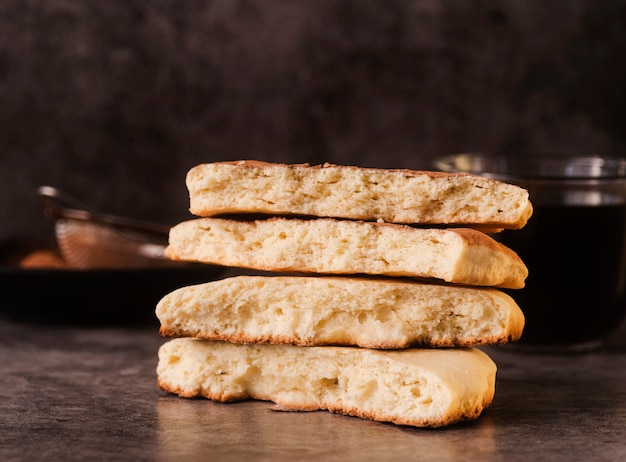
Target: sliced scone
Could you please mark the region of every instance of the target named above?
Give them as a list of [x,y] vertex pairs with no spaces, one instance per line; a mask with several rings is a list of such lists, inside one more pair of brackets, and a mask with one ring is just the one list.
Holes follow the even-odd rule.
[[438,427],[477,418],[492,401],[495,391],[496,365],[485,353],[473,348],[381,350],[345,347],[305,347],[281,345],[240,344],[184,338],[168,341],[160,347],[157,371],[157,381],[161,389],[185,397],[203,397],[223,402],[251,399],[272,401],[285,410],[301,411],[324,410],[384,422],[423,427]]
[[162,335],[172,337],[191,337],[247,343],[269,343],[313,346],[326,345],[357,346],[371,348],[402,348],[419,346],[438,347],[469,346],[504,343],[519,340],[524,326],[524,317],[520,308],[510,296],[495,289],[464,287],[440,284],[429,284],[399,279],[376,279],[340,277],[256,276],[238,276],[177,289],[162,298],[155,309]]
[[187,173],[186,182],[190,197],[190,210],[193,214],[206,217],[222,214],[260,213],[272,215],[302,215],[374,221],[381,219],[387,222],[409,224],[442,224],[495,229],[509,228],[516,229],[523,227],[533,212],[527,191],[517,186],[477,176],[426,171],[367,168],[326,164],[317,166],[277,164],[254,161],[201,163]]
[[220,265],[278,272],[284,271],[326,274],[362,274],[440,279],[447,282],[462,284],[511,288],[522,288],[529,271],[517,254],[484,233],[473,229],[451,229],[419,228],[385,223],[327,219],[314,219],[310,220],[279,218],[249,221],[219,218],[201,218],[180,223],[171,229],[166,254],[170,259],[195,261]]

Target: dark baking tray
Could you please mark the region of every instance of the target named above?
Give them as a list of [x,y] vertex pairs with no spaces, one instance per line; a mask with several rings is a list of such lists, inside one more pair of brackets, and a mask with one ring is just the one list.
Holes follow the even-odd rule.
[[105,269],[81,270],[46,268],[19,268],[14,262],[17,249],[37,248],[50,243],[11,240],[0,243],[0,310],[4,316],[17,321],[40,323],[82,325],[159,325],[154,312],[157,303],[163,296],[177,288],[218,279],[225,269],[219,266],[198,264],[185,265],[179,268],[131,269]]

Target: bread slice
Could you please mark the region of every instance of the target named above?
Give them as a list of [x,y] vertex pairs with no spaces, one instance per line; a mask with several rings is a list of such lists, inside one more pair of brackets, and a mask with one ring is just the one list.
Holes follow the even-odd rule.
[[523,312],[510,296],[498,290],[423,283],[397,279],[378,279],[334,277],[264,276],[237,276],[202,284],[179,288],[163,297],[157,305],[156,314],[161,324],[160,331],[164,337],[191,337],[247,343],[269,343],[311,346],[330,345],[357,346],[371,348],[402,348],[418,346],[469,346],[504,343],[519,340],[524,326]]
[[392,170],[325,164],[320,166],[275,164],[255,161],[239,161],[199,164],[188,172],[186,182],[190,197],[190,211],[197,216],[214,216],[220,214],[261,213],[275,215],[303,215],[373,221],[381,219],[387,222],[410,224],[443,224],[496,229],[509,228],[515,229],[523,227],[533,212],[527,191],[517,186],[473,175],[406,170]]
[[273,401],[283,410],[310,411],[319,409],[374,420],[421,427],[437,427],[477,418],[492,401],[495,390],[496,364],[484,353],[474,348],[440,349],[374,350],[348,347],[304,347],[280,345],[239,344],[185,338],[168,341],[160,347],[157,376],[159,388],[183,397],[203,397],[223,402],[253,399]]
[[529,271],[517,254],[484,233],[471,229],[449,229],[413,228],[409,226],[384,223],[326,219],[303,220],[299,219],[273,218],[265,220],[243,221],[220,218],[200,218],[176,224],[171,230],[166,255],[173,260],[188,260],[221,265],[269,271],[310,272],[322,274],[362,274],[434,278],[453,283],[512,288],[522,288]]

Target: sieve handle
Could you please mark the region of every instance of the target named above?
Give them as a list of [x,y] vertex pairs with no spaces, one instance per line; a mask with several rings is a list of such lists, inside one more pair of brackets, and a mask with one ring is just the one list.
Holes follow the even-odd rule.
[[54,219],[62,218],[88,221],[111,226],[121,229],[125,229],[140,232],[149,233],[161,236],[167,236],[169,231],[169,227],[165,225],[122,217],[100,213],[93,212],[86,206],[71,196],[51,186],[41,186],[36,190],[43,204],[45,216]]

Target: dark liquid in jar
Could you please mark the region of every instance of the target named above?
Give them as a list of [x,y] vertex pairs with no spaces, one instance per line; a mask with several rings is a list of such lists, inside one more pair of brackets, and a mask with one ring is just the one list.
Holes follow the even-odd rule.
[[504,231],[496,238],[518,253],[529,269],[529,275],[524,289],[507,292],[517,301],[526,317],[526,325],[520,343],[553,345],[592,342],[600,339],[619,326],[624,310],[626,243],[626,209],[624,205],[593,206],[535,205],[533,215],[525,228],[513,231]]

